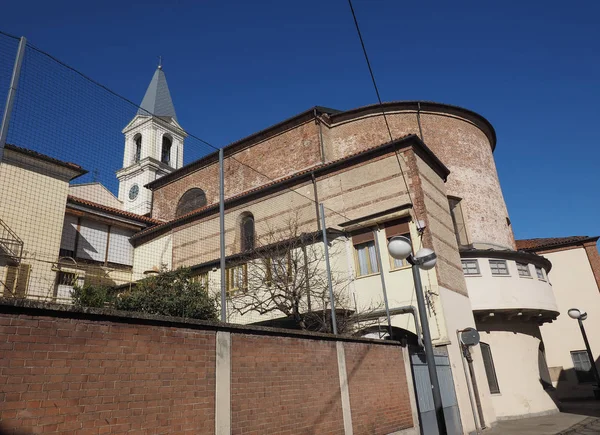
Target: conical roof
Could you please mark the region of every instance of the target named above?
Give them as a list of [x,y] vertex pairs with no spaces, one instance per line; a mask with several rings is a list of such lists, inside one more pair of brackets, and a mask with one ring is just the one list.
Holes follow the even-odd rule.
[[177,120],[175,111],[167,83],[165,74],[160,66],[159,66],[155,72],[142,101],[139,109],[137,113],[139,115],[148,115],[148,113],[156,116],[167,117],[171,117],[176,120]]

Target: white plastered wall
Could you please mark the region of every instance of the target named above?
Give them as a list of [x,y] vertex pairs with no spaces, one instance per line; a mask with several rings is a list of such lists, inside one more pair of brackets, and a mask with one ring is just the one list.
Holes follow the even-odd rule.
[[[593,355],[598,365],[600,358],[600,293],[584,247],[543,254],[554,264],[549,276],[560,315],[553,323],[542,325],[541,331],[546,351],[546,359],[559,397],[579,397],[592,395],[592,384],[579,384],[573,369],[573,363],[570,352],[585,350],[583,339],[577,321],[568,317],[567,312],[569,308],[577,308],[588,313],[588,317],[584,322]],[[558,375],[563,371],[559,381]]]

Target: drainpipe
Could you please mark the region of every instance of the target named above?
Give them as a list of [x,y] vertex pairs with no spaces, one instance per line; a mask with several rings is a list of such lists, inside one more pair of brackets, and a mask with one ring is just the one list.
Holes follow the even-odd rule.
[[319,202],[318,191],[316,183],[316,179],[313,171],[312,173],[311,171],[311,176],[313,187],[314,197],[314,201],[317,221],[318,231],[321,231],[320,215],[319,206]]
[[319,141],[320,145],[321,161],[323,163],[325,163],[325,156],[323,138],[322,130],[322,126],[320,120],[318,116],[317,110],[315,107],[313,110],[314,117],[319,129]]
[[[469,348],[461,342],[459,335],[462,330],[456,330],[457,342],[460,347],[461,353],[461,359],[467,382],[467,387],[474,420],[477,435],[479,434],[481,429],[485,428],[485,424],[477,384],[473,367],[473,360]],[[464,361],[467,360],[468,366],[468,372]],[[475,396],[476,406],[473,400],[473,396]],[[470,378],[471,382],[468,382]],[[479,422],[477,421],[479,416]]]

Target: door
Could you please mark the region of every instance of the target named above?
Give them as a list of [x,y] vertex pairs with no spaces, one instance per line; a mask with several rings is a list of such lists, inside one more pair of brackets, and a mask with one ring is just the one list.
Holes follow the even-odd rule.
[[[412,348],[410,353],[411,357],[411,363],[421,425],[421,433],[425,435],[438,434],[437,425],[430,380],[424,351]],[[447,430],[449,435],[462,435],[463,433],[450,364],[447,355],[435,354],[435,361],[442,399],[442,402]]]

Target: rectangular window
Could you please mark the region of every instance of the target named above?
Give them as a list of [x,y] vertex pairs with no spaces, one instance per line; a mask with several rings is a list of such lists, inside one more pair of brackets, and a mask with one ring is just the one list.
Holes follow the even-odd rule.
[[456,237],[459,246],[465,246],[469,244],[466,225],[463,212],[460,198],[448,197],[449,207]]
[[229,294],[233,294],[242,291],[244,292],[247,291],[248,283],[247,264],[243,264],[227,268],[226,273],[226,289]]
[[74,273],[64,272],[58,272],[57,285],[73,286],[76,282],[76,276]]
[[194,282],[198,283],[202,286],[204,290],[208,290],[209,284],[209,277],[208,272],[205,272],[191,277],[191,281]]
[[55,296],[58,301],[63,300],[63,301],[71,299],[71,293],[75,285],[79,284],[79,275],[74,272],[59,271],[57,274],[55,292]]
[[356,270],[357,276],[363,276],[371,274],[378,273],[379,271],[375,247],[375,241],[373,231],[367,230],[360,233],[357,233],[352,236],[352,240],[355,250]]
[[543,270],[541,267],[535,266],[536,274],[538,279],[541,280],[545,280],[545,278]]
[[573,361],[574,367],[577,377],[579,383],[583,383],[594,382],[594,378],[590,361],[588,355],[586,351],[571,351],[571,356]]
[[530,269],[529,268],[529,264],[525,263],[522,263],[516,262],[518,271],[520,277],[531,277]]
[[477,260],[462,260],[462,267],[464,275],[480,275],[480,272]]
[[265,260],[266,280],[266,285],[269,286],[273,285],[280,286],[285,286],[293,280],[292,274],[293,270],[292,265],[292,257],[290,252],[288,252],[283,254],[274,256]]
[[492,274],[492,275],[499,276],[507,276],[510,274],[509,273],[506,260],[489,260],[490,267]]
[[483,361],[490,392],[492,394],[496,394],[500,393],[499,387],[492,355],[490,346],[486,343],[480,342],[480,346],[482,354]]
[[[392,237],[397,236],[402,236],[407,237],[410,241],[410,232],[409,223],[407,219],[398,220],[386,223],[385,228],[386,238],[388,242]],[[390,256],[390,261],[392,270],[404,267],[409,266],[407,259],[403,260],[395,259]]]
[[379,272],[378,267],[375,248],[374,241],[370,241],[362,244],[354,245],[356,253],[358,266],[357,273],[358,276],[362,276],[377,273]]

